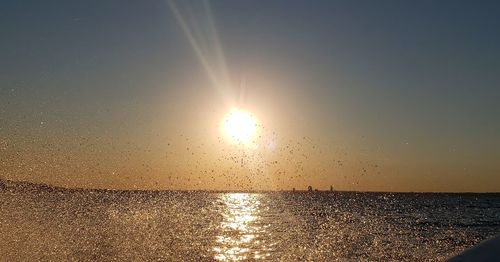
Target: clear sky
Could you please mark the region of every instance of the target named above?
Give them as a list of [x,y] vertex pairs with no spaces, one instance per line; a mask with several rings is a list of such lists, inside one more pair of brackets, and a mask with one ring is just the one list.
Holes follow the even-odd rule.
[[[500,5],[497,1],[212,1],[0,1],[0,177],[9,179],[41,182],[70,187],[165,189],[304,189],[309,185],[323,190],[333,186],[340,190],[409,191],[500,191]],[[224,117],[234,107],[251,113],[260,126],[254,146],[246,147],[230,142],[221,127]]]

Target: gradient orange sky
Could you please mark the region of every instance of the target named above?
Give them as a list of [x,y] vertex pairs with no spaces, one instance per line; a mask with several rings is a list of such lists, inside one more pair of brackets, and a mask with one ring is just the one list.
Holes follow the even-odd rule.
[[[71,3],[65,1],[12,3],[0,3],[0,30],[3,36],[0,46],[0,178],[40,182],[70,187],[141,189],[281,190],[313,188],[372,191],[500,191],[500,88],[500,36],[498,30],[500,5],[493,2],[485,4],[425,1],[417,3],[394,1],[314,1],[211,2],[191,1],[144,2],[118,1]],[[253,149],[231,144],[221,130],[221,120],[233,107],[250,111],[258,119],[260,132]]]

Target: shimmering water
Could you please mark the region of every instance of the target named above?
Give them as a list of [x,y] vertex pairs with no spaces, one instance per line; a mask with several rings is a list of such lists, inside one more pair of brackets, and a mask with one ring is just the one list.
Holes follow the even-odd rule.
[[500,194],[409,194],[320,192],[316,193],[244,193],[97,191],[15,187],[3,185],[0,189],[0,245],[2,261],[63,260],[105,261],[114,260],[168,260],[254,260],[263,259],[293,261],[298,260],[355,261],[440,261],[500,232]]

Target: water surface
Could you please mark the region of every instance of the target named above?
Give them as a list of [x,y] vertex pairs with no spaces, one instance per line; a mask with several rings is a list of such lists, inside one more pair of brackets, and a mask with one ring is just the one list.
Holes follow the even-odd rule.
[[0,244],[3,261],[42,260],[78,260],[82,261],[137,260],[257,260],[262,259],[279,260],[378,261],[440,261],[500,232],[500,194],[416,194],[325,192],[311,193],[300,192],[262,193],[171,192],[131,191],[68,190],[46,187],[4,186],[0,190]]

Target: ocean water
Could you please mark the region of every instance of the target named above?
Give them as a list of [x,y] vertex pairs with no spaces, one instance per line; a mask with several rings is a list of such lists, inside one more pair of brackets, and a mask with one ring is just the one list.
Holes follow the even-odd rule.
[[441,261],[463,250],[500,233],[500,194],[417,194],[331,192],[318,192],[314,193],[298,192],[242,193],[69,190],[41,186],[9,185],[4,183],[0,187],[0,261],[31,261],[40,260],[63,261],[73,260],[80,261],[205,261],[222,260],[343,261]]

